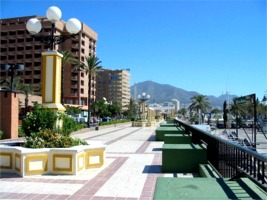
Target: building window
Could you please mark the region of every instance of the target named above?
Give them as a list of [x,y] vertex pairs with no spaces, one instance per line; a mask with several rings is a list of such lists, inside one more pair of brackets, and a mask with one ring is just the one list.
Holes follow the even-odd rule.
[[32,83],[32,80],[30,79],[25,79],[25,83],[28,84]]
[[24,49],[24,47],[17,47],[17,51],[23,51]]
[[27,54],[26,57],[26,59],[28,59],[32,58],[32,54]]
[[17,41],[19,43],[23,43],[24,42],[24,38],[18,38]]
[[41,54],[35,54],[34,57],[37,58],[41,58]]
[[17,55],[17,59],[23,59],[23,55]]
[[31,75],[32,71],[25,71],[25,75]]
[[84,82],[85,81],[81,80],[81,85],[84,86]]
[[81,105],[86,105],[86,103],[84,99],[81,99]]
[[41,82],[40,79],[34,79],[34,83],[40,83]]
[[11,55],[9,55],[8,58],[10,60],[15,59],[15,56]]
[[73,100],[72,99],[68,99],[67,102],[67,104],[73,104]]
[[6,72],[1,72],[1,76],[6,76]]
[[71,89],[71,93],[74,94],[78,93],[77,92],[77,89]]
[[84,94],[84,89],[82,88],[81,90],[81,94]]

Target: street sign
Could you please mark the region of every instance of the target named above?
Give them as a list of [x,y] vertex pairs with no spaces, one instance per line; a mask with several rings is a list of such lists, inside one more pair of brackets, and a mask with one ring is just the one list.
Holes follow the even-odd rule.
[[250,94],[252,95],[248,95],[243,97],[242,96],[238,98],[235,99],[236,104],[254,104],[255,102],[254,103],[255,95],[256,94]]

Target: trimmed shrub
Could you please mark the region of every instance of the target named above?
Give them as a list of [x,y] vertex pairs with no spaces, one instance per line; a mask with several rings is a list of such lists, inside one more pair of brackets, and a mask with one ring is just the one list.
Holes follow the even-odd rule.
[[112,120],[108,122],[99,122],[99,126],[109,125],[122,123],[131,122],[131,119],[123,119],[121,120]]

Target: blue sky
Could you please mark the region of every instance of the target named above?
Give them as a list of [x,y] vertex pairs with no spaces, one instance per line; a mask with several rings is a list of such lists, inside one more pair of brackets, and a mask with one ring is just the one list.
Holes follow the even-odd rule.
[[196,91],[204,95],[211,95],[218,96],[227,92],[240,96],[255,93],[260,101],[267,90],[266,33],[266,0],[260,0],[150,0],[109,0],[42,0],[1,0],[1,18],[5,18],[34,15],[44,16],[48,7],[57,6],[62,10],[62,18],[65,22],[70,18],[74,17],[85,23],[98,33],[97,50],[97,55],[100,59],[104,68],[111,69],[122,69],[131,68],[131,85],[148,80],[154,81],[163,84],[169,84],[190,91]]

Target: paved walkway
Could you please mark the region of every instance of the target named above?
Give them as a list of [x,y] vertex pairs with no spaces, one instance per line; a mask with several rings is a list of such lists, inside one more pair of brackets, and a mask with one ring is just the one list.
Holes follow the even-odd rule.
[[130,123],[115,127],[103,128],[100,127],[98,131],[92,130],[82,133],[75,134],[74,136],[92,142],[101,142],[106,145],[106,160],[103,167],[96,169],[89,169],[82,174],[77,176],[65,175],[60,175],[30,176],[22,178],[14,174],[1,174],[0,185],[0,199],[34,199],[38,200],[45,199],[73,199],[77,200],[80,199],[127,200],[148,200],[153,199],[154,190],[157,177],[186,177],[191,178],[197,175],[191,174],[166,174],[160,173],[161,163],[161,149],[163,142],[155,142],[155,129],[158,127],[131,127]]

